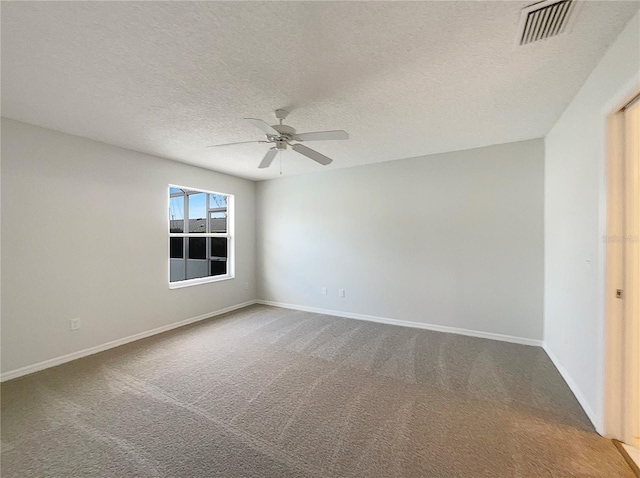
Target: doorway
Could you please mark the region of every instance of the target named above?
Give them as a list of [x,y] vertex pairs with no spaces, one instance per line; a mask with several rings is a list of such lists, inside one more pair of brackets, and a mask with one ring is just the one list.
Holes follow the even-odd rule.
[[610,115],[608,119],[608,218],[606,242],[607,250],[607,372],[605,428],[606,435],[640,449],[640,91]]

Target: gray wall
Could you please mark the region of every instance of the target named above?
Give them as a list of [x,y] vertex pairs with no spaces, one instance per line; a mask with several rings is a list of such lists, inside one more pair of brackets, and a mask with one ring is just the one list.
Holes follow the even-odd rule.
[[[543,337],[543,186],[544,142],[534,140],[260,182],[257,187],[258,276],[260,298],[278,302],[501,334],[537,340]],[[346,289],[346,298],[338,298],[338,288]],[[322,287],[328,287],[328,295],[321,295]]]
[[[2,118],[2,371],[8,371],[238,304],[255,298],[255,183],[206,170]],[[168,183],[234,194],[236,209],[236,279],[170,290],[168,283]],[[68,320],[75,317],[82,318],[82,329],[70,332]]]

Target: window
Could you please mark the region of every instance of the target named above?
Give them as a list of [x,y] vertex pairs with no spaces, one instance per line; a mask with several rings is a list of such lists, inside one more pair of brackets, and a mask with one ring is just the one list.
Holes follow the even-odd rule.
[[170,185],[169,190],[169,282],[171,288],[180,287],[233,278],[233,195],[218,193]]

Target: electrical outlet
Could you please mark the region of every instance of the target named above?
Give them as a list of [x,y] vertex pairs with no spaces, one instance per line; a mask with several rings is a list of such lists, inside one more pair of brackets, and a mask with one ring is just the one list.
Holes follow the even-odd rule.
[[345,289],[339,289],[338,295],[340,296],[338,297],[344,298],[345,296]]
[[70,319],[70,330],[74,331],[80,329],[81,325],[81,319],[79,318],[73,318],[75,319]]
[[327,295],[328,293],[328,291],[326,287],[322,287],[322,293],[323,295]]

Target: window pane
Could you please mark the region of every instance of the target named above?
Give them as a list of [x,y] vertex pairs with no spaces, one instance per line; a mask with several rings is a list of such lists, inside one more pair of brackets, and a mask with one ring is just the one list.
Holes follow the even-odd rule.
[[191,279],[209,276],[208,265],[206,258],[206,238],[202,237],[197,237],[195,238],[188,238],[188,248],[189,248],[187,264],[187,279]]
[[213,237],[209,238],[210,242],[210,259],[215,260],[226,261],[228,256],[227,238],[217,238]]
[[218,194],[210,194],[210,201],[209,208],[212,209],[221,209],[219,208],[226,209],[227,207],[227,197],[226,195]]
[[206,259],[206,238],[202,237],[198,237],[194,238],[189,238],[189,248],[188,259]]
[[210,276],[225,275],[227,272],[227,262],[225,261],[212,261],[214,260],[210,261]]
[[205,277],[209,276],[208,265],[208,260],[193,260],[189,259],[187,262],[187,279],[193,279],[198,278]]
[[206,193],[197,193],[195,194],[189,194],[188,199],[189,203],[188,207],[189,211],[189,233],[206,233]]
[[184,257],[184,238],[180,237],[170,237],[170,258],[173,259],[180,258],[180,259]]
[[228,238],[209,238],[210,242],[210,275],[213,276],[227,274],[228,240]]
[[171,233],[184,233],[184,196],[179,197],[174,197],[170,198],[170,218],[169,225]]
[[210,232],[213,233],[227,233],[227,212],[228,198],[226,195],[218,194],[209,194],[209,210]]
[[185,259],[170,259],[170,282],[173,282],[185,280]]
[[226,211],[224,212],[209,212],[210,218],[210,233],[227,233],[227,215]]

